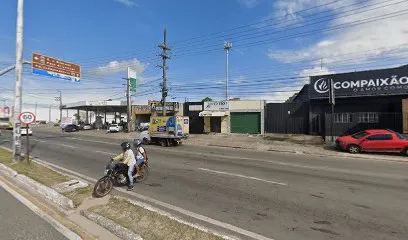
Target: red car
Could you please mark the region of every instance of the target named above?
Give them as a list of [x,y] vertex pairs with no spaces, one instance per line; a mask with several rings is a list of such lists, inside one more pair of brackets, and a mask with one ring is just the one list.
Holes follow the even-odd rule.
[[351,153],[368,152],[390,152],[403,153],[408,156],[408,140],[402,135],[391,130],[379,129],[372,129],[359,132],[351,135],[339,137],[336,140],[336,146],[338,149],[345,150]]

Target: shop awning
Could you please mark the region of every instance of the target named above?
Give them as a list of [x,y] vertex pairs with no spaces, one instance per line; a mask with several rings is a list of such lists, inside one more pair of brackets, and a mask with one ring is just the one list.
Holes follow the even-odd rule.
[[227,116],[228,114],[227,112],[223,112],[207,111],[203,111],[199,113],[199,116],[202,117],[218,117]]

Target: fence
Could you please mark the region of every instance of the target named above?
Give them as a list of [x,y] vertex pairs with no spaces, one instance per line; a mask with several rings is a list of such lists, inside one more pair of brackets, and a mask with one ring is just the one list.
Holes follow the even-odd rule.
[[[326,113],[324,121],[320,122],[323,124],[324,128],[323,136],[335,136],[346,135],[360,131],[368,129],[390,129],[399,132],[403,132],[403,113],[390,113],[368,112],[357,112],[355,113],[334,113],[333,120],[331,113]],[[332,125],[332,120],[333,122],[333,128]]]

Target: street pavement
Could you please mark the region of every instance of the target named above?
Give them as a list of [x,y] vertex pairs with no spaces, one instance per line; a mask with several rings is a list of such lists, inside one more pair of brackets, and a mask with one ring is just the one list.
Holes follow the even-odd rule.
[[[408,239],[408,175],[408,163],[361,159],[311,156],[302,154],[263,152],[233,149],[186,146],[182,146],[167,148],[156,146],[147,146],[151,169],[148,180],[144,183],[136,186],[135,192],[158,200],[267,237],[278,240],[313,239]],[[97,178],[101,177],[110,156],[120,152],[120,140],[63,133],[53,133],[37,129],[31,139],[32,155],[87,176]],[[0,137],[0,145],[10,147],[11,132]]]
[[33,240],[66,240],[66,238],[49,224],[16,199],[0,186],[0,240],[7,240],[28,239]]

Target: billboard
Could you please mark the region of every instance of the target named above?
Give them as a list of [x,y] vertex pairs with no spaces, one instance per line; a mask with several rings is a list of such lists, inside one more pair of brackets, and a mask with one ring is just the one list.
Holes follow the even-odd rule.
[[405,66],[396,68],[348,73],[336,74],[310,77],[309,96],[310,99],[320,99],[329,97],[330,81],[333,80],[334,93],[336,98],[370,96],[387,95],[408,95],[408,66]]

